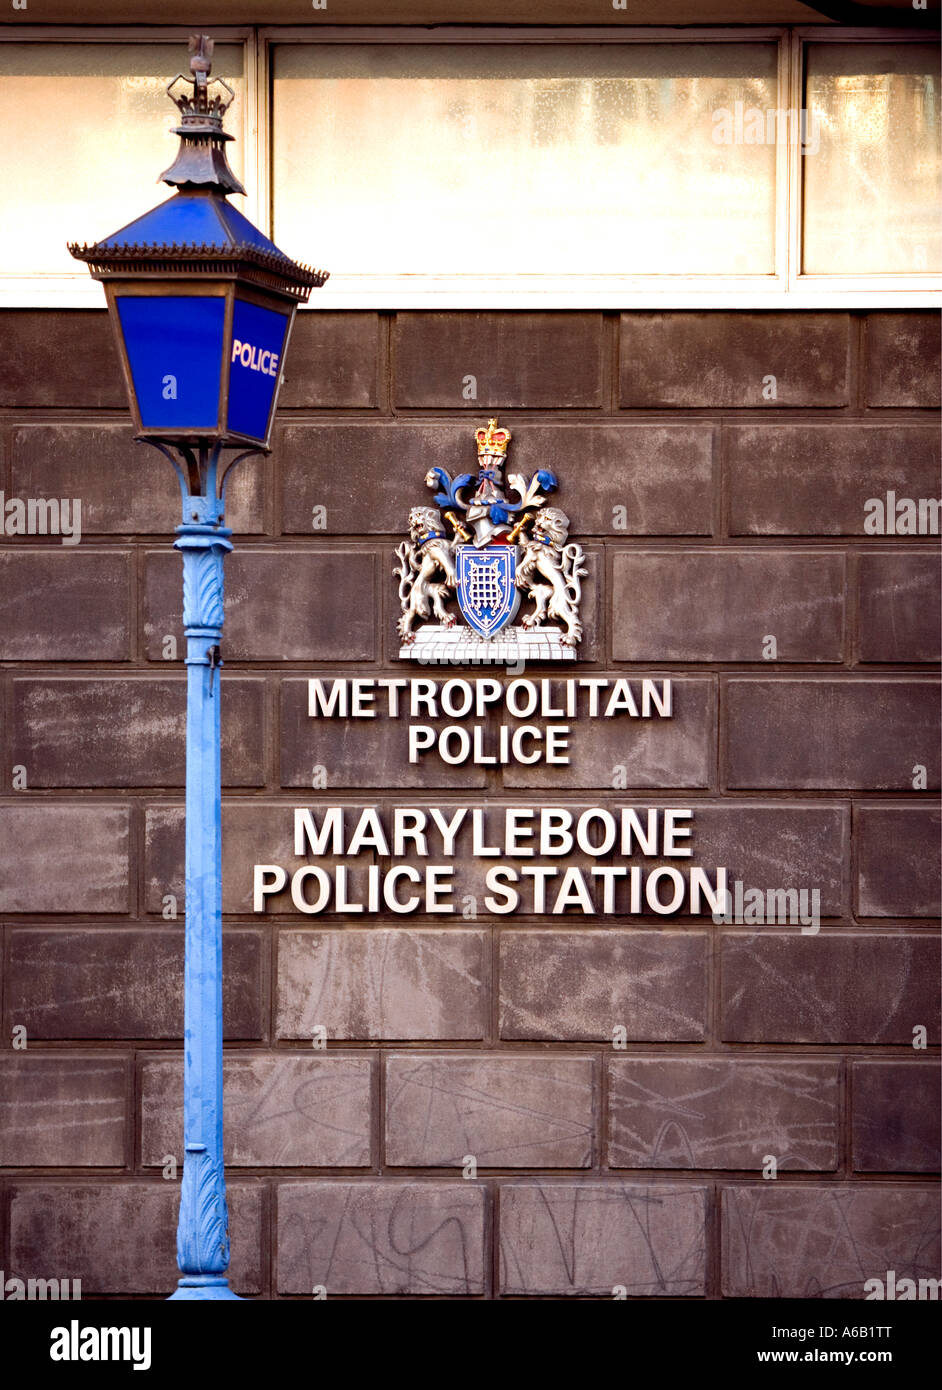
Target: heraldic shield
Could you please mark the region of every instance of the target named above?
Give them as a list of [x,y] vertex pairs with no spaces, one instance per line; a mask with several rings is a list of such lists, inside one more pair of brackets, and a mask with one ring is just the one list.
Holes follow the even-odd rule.
[[470,544],[457,546],[457,598],[460,609],[469,627],[481,637],[487,639],[493,637],[515,616],[520,600],[520,592],[516,584],[517,560],[517,545],[492,545],[480,549]]

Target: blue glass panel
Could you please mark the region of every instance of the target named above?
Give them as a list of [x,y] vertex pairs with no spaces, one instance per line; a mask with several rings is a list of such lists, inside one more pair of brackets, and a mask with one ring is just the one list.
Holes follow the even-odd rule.
[[222,297],[145,297],[117,296],[117,305],[143,427],[149,429],[217,429],[225,303]]
[[228,429],[263,442],[267,438],[269,417],[280,372],[280,363],[288,322],[287,314],[260,307],[237,299],[234,307],[232,352],[230,366]]

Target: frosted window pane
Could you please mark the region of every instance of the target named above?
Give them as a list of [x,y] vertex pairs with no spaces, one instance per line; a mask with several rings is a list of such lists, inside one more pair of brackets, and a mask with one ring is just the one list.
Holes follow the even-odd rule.
[[775,150],[771,144],[719,144],[714,138],[717,108],[776,106],[776,51],[773,44],[381,45],[277,46],[273,66],[273,193],[275,238],[295,255],[329,266],[335,287],[349,274],[508,274],[771,273],[774,269]]
[[804,270],[809,273],[874,273],[936,271],[942,267],[940,236],[940,176],[939,109],[940,92],[938,48],[931,44],[823,44],[808,48],[806,85],[809,132],[818,126],[820,149],[804,157]]
[[[0,126],[4,131],[4,196],[0,210],[0,269],[7,274],[88,273],[66,252],[66,240],[91,242],[108,235],[172,194],[173,189],[156,180],[173,160],[180,141],[168,132],[178,114],[163,89],[182,68],[188,76],[186,48],[178,42],[164,44],[0,43]],[[241,174],[243,63],[242,46],[217,44],[214,54],[214,74],[224,78],[237,93],[226,119],[226,129],[238,138],[227,145],[232,169]]]

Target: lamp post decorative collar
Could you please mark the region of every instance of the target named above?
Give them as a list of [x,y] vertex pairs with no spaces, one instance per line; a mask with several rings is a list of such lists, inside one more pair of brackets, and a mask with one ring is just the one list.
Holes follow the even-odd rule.
[[[220,707],[220,643],[223,625],[223,561],[232,548],[231,530],[224,525],[225,490],[233,465],[253,454],[267,454],[285,355],[297,305],[327,280],[327,273],[294,262],[226,200],[229,193],[245,191],[227,164],[223,118],[234,94],[227,83],[210,79],[213,41],[199,34],[189,39],[191,83],[179,74],[166,89],[181,113],[178,156],[161,178],[177,191],[166,201],[102,241],[68,248],[103,285],[124,373],[137,440],[155,445],[173,465],[180,482],[183,512],[175,543],[183,558],[183,618],[187,644],[186,847],[184,1061],[184,1158],[176,1252],[182,1276],[172,1299],[236,1299],[228,1284],[229,1242],[223,1159]],[[225,448],[239,451],[224,464]]]

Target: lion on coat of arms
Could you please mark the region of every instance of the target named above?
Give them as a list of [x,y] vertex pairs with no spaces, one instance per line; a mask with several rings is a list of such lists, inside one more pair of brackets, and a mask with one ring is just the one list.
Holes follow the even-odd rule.
[[534,610],[522,618],[524,628],[539,627],[545,617],[555,618],[565,624],[566,631],[561,640],[564,645],[575,646],[581,640],[583,629],[578,610],[581,594],[581,579],[587,572],[581,563],[584,557],[581,546],[575,543],[566,544],[570,519],[560,508],[546,507],[538,511],[533,520],[532,536],[526,541],[516,572],[516,584],[534,600]]
[[[455,625],[457,619],[445,609],[444,602],[457,584],[453,543],[446,537],[440,512],[429,506],[412,507],[409,518],[410,538],[401,543],[396,552],[401,564],[393,571],[400,579],[399,594],[403,612],[396,627],[405,644],[415,641],[413,626],[418,618],[428,618],[432,611],[443,626],[449,628]],[[444,577],[439,580],[434,577],[440,573]]]

